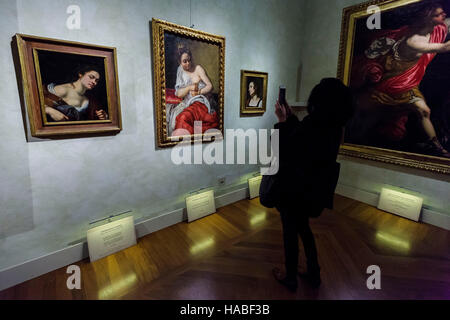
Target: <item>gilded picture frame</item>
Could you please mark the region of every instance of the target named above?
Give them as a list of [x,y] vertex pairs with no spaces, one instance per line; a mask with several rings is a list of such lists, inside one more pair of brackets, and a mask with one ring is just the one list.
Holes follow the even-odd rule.
[[[402,76],[422,62],[422,57],[418,55],[419,62],[411,61],[411,65],[400,67],[401,56],[395,53],[404,52],[399,49],[413,34],[416,21],[426,21],[436,12],[436,16],[444,10],[450,10],[450,0],[441,1],[441,9],[428,7],[434,1],[410,0],[375,0],[348,7],[343,9],[337,77],[354,89],[356,96],[356,113],[347,126],[343,144],[339,154],[426,170],[446,174],[450,174],[450,160],[442,151],[430,133],[429,125],[422,125],[428,116],[437,134],[439,145],[445,149],[450,147],[450,90],[444,89],[440,98],[433,90],[450,81],[450,73],[441,71],[450,69],[450,54],[437,54],[432,56],[424,67],[426,73],[414,75],[416,83],[405,83],[404,91],[411,95],[406,102],[399,99],[401,86],[396,87],[397,93],[386,84],[390,81],[400,81]],[[429,42],[442,43],[449,41],[449,36],[433,37],[437,28],[437,21],[428,35]],[[374,22],[374,7],[368,9],[371,5],[379,8],[381,28],[368,29],[367,25]],[[389,90],[389,95],[395,98],[388,105],[377,97]],[[428,104],[432,115],[427,114],[426,108],[419,109],[417,105],[423,106],[421,102]],[[429,9],[430,15],[424,16],[420,20],[417,15]],[[367,102],[376,100],[380,109],[372,108],[372,104]],[[448,27],[448,19],[446,25],[439,22],[441,31]],[[389,70],[393,75],[387,75]]]
[[241,70],[241,90],[240,109],[241,115],[261,115],[265,113],[266,109],[267,93],[268,73],[264,72],[244,70]]
[[30,132],[33,137],[44,138],[62,138],[118,134],[122,129],[116,48],[75,42],[20,34],[16,34],[13,39],[13,45],[19,58],[21,84],[19,89],[23,93],[26,112],[28,116]]
[[224,136],[224,95],[225,73],[225,37],[193,29],[158,19],[153,18],[151,23],[152,27],[152,52],[154,77],[154,97],[156,128],[156,141],[159,148],[172,147],[181,142],[190,143],[200,140],[207,142]]

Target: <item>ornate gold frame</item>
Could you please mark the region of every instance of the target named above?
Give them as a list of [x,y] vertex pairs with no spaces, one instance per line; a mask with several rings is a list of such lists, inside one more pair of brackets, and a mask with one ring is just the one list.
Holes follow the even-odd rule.
[[[340,44],[337,75],[345,84],[349,84],[350,69],[352,64],[353,50],[353,45],[355,34],[355,25],[358,18],[368,17],[367,8],[372,5],[376,5],[380,7],[381,11],[384,11],[419,2],[424,0],[373,0],[356,5],[344,8],[342,18]],[[378,148],[368,146],[343,143],[340,149],[340,154],[349,156],[378,161],[431,171],[438,173],[450,174],[450,160],[438,157]]]
[[154,80],[154,98],[156,118],[157,140],[158,147],[170,147],[178,144],[180,140],[193,142],[198,140],[211,141],[214,135],[208,134],[193,134],[189,136],[175,137],[174,138],[168,137],[165,105],[166,101],[165,90],[166,90],[165,65],[165,52],[164,33],[167,32],[181,36],[217,45],[219,50],[219,94],[218,98],[220,122],[219,127],[223,137],[224,129],[223,121],[224,119],[224,91],[225,57],[225,37],[204,32],[175,24],[165,21],[153,18],[152,21],[152,36],[153,58]]
[[[267,93],[268,73],[264,72],[253,71],[245,70],[241,70],[241,99],[240,110],[241,114],[250,115],[261,115],[265,113],[266,109]],[[245,101],[247,90],[246,83],[245,79],[248,77],[255,77],[262,78],[263,80],[262,96],[263,104],[262,108],[246,107],[246,101]]]

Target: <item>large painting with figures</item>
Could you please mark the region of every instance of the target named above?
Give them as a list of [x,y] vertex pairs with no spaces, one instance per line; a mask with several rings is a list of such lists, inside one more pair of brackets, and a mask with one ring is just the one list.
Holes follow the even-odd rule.
[[338,71],[338,77],[355,91],[356,99],[356,109],[353,117],[347,126],[343,145],[341,149],[342,154],[429,170],[442,173],[450,173],[450,61],[449,21],[446,12],[450,12],[450,0],[438,1],[409,0],[383,1],[378,0],[364,3],[343,9],[343,14]]
[[158,147],[168,147],[173,146],[180,142],[190,142],[198,140],[211,141],[212,136],[217,137],[219,131],[223,137],[224,76],[225,38],[153,18],[152,22],[155,109],[156,117],[157,137]]

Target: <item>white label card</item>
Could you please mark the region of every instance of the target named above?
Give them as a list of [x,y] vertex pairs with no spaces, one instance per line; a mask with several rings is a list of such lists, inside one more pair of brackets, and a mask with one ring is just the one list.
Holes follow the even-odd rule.
[[378,208],[385,211],[396,214],[398,215],[415,221],[419,221],[420,212],[422,207],[423,199],[419,197],[405,193],[385,188],[382,189],[378,205]]
[[92,262],[129,247],[136,244],[136,238],[133,215],[122,219],[105,224],[88,230],[87,233],[87,237],[90,260]]
[[188,218],[188,222],[190,222],[216,212],[214,194],[214,190],[204,192],[194,195],[190,196],[186,198],[186,205]]
[[262,178],[262,176],[258,176],[253,178],[248,179],[249,191],[249,198],[252,199],[258,197],[259,197],[259,191]]

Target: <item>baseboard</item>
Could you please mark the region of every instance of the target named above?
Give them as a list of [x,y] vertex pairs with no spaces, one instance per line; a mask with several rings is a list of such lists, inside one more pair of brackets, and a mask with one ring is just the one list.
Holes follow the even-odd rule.
[[336,191],[335,193],[355,200],[371,205],[376,207],[378,203],[379,194],[374,193],[355,188],[350,186],[344,185],[339,183],[337,186]]
[[[0,270],[0,291],[37,277],[60,268],[67,266],[89,257],[86,240],[68,247],[22,263],[2,270]],[[136,223],[136,236],[140,238],[146,235],[186,220],[185,208],[181,208],[156,217],[147,219]],[[247,198],[249,193],[248,187],[242,187],[219,196],[215,197],[216,209]]]
[[41,257],[26,261],[20,264],[0,270],[0,290],[3,290],[52,271],[81,260],[88,256],[87,249],[87,243],[83,242],[48,254]]
[[423,209],[421,215],[420,221],[448,230],[450,230],[450,216],[442,213],[427,209]]
[[[336,193],[343,196],[365,203],[376,207],[378,203],[379,194],[372,192],[366,191],[342,184],[338,184],[336,189]],[[445,214],[426,208],[422,208],[421,215],[419,221],[439,227],[450,231],[450,215]]]

